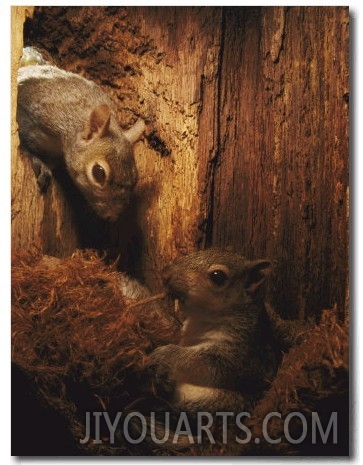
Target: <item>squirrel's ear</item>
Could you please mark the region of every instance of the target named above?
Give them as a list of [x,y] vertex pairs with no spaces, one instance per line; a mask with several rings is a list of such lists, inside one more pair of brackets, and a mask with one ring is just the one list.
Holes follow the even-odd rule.
[[252,294],[257,290],[264,281],[269,273],[269,270],[272,263],[267,260],[256,260],[258,261],[247,262],[246,267],[245,282],[245,286],[247,291]]
[[124,133],[125,137],[128,139],[131,144],[134,144],[141,136],[145,130],[146,126],[144,121],[142,119],[138,119],[134,125]]
[[101,138],[107,136],[109,133],[109,129],[111,116],[111,112],[110,107],[106,104],[101,104],[94,108],[91,113],[89,119],[88,123],[83,134],[83,138],[86,140],[91,140],[97,138]]

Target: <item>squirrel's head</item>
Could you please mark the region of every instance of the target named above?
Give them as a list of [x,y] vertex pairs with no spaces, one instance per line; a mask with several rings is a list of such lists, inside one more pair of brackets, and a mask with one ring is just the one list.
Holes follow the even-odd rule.
[[226,313],[243,305],[256,301],[261,298],[261,286],[265,279],[271,263],[266,260],[249,261],[239,254],[226,251],[211,249],[190,254],[177,260],[163,270],[163,281],[170,295],[180,301],[182,308],[187,315],[196,311],[209,314]]
[[83,133],[79,135],[76,148],[77,156],[82,166],[67,166],[72,172],[73,178],[86,199],[99,216],[110,221],[115,221],[129,202],[131,192],[137,181],[137,170],[133,153],[133,144],[140,138],[145,126],[143,120],[138,120],[130,130],[124,133],[119,129],[117,124],[111,125],[111,109],[106,103],[93,108],[88,122]]

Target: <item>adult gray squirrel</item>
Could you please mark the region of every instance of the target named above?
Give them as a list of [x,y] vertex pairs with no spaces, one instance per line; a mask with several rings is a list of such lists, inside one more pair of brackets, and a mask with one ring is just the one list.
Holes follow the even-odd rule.
[[[52,169],[60,165],[65,165],[73,181],[91,206],[100,217],[114,221],[129,202],[130,194],[137,181],[137,172],[133,152],[133,145],[141,136],[145,129],[145,122],[140,119],[128,131],[123,132],[117,123],[115,106],[110,99],[98,85],[80,76],[63,70],[39,60],[38,55],[27,52],[23,61],[26,65],[19,68],[18,77],[17,119],[21,144],[30,155],[39,186],[42,191],[47,190],[52,174]],[[40,63],[27,65],[35,60]]]

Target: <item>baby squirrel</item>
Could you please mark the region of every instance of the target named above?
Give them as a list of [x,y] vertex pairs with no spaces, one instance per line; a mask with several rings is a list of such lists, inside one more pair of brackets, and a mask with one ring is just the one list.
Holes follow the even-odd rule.
[[163,278],[165,286],[172,297],[178,299],[181,309],[186,317],[179,345],[170,344],[157,348],[151,355],[151,364],[156,372],[165,375],[165,369],[174,385],[171,401],[173,408],[189,412],[206,411],[213,413],[217,411],[244,411],[267,388],[277,369],[279,354],[270,336],[269,320],[265,309],[263,295],[263,285],[270,262],[264,260],[248,261],[236,253],[211,249],[206,251],[202,251],[183,257],[164,269]]
[[99,216],[112,221],[116,220],[120,213],[128,203],[131,191],[137,180],[137,171],[133,154],[133,144],[139,139],[145,128],[145,123],[139,119],[132,128],[124,133],[118,125],[114,105],[101,88],[94,83],[80,76],[47,64],[20,66],[18,73],[18,88],[17,119],[21,144],[31,155],[33,167],[40,188],[43,192],[48,186],[51,176],[51,170],[59,165],[64,164],[74,182],[88,202]]

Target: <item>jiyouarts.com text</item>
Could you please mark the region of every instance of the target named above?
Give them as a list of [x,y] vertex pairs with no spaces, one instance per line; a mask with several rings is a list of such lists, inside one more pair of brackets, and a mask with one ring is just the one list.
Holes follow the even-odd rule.
[[[227,435],[231,425],[235,427],[234,431],[238,432],[232,440],[240,444],[244,444],[253,441],[257,444],[261,441],[259,437],[253,438],[251,430],[243,423],[251,416],[249,412],[241,412],[237,414],[233,412],[217,412],[213,415],[208,412],[198,412],[192,429],[186,413],[181,412],[172,429],[170,425],[170,412],[165,412],[163,421],[157,420],[154,411],[146,417],[138,412],[133,412],[123,415],[123,412],[118,412],[112,420],[107,412],[86,412],[85,427],[85,437],[80,440],[81,445],[91,441],[96,444],[104,443],[105,433],[101,434],[101,422],[108,428],[107,443],[114,444],[116,431],[120,429],[122,437],[131,444],[140,444],[147,438],[157,444],[163,444],[167,442],[177,444],[180,439],[189,441],[190,445],[202,443],[202,438],[207,438],[211,444],[215,444],[215,439],[212,430],[213,424],[217,419],[221,426],[222,434],[217,437],[225,444],[232,439]],[[317,412],[313,412],[307,419],[301,412],[292,412],[283,419],[283,429],[284,437],[289,443],[298,444],[305,440],[308,435],[313,445],[320,440],[324,445],[330,437],[333,443],[337,445],[338,419],[337,412],[332,412],[329,421],[323,426]],[[281,413],[272,411],[263,418],[261,428],[263,439],[271,444],[278,444],[283,438],[271,436],[269,432],[273,417],[281,418]],[[292,422],[296,425],[297,420],[300,424],[299,436],[290,434],[290,427]],[[137,424],[137,437],[132,433],[134,424]]]

